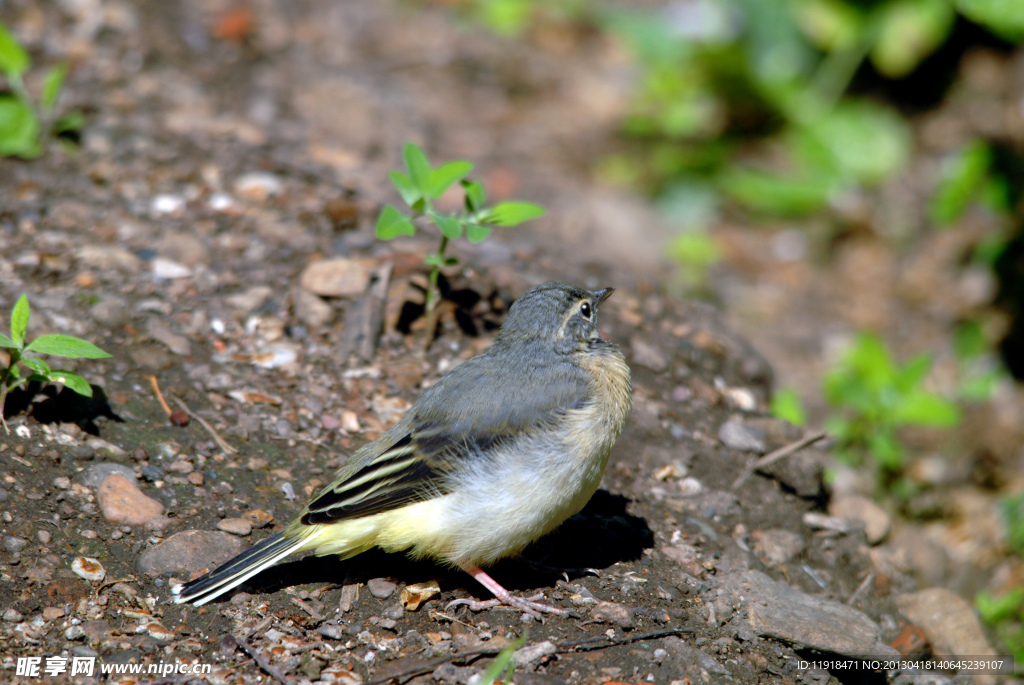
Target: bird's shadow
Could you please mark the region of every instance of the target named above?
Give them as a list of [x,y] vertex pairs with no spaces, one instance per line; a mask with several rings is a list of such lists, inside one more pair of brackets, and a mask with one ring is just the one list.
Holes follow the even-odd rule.
[[[627,498],[599,490],[584,509],[551,533],[527,548],[520,557],[504,560],[484,569],[508,590],[527,591],[551,585],[564,574],[574,579],[588,573],[588,569],[604,569],[618,562],[636,560],[653,544],[653,535],[645,520],[626,513]],[[489,598],[486,591],[461,570],[430,561],[415,561],[400,553],[389,554],[375,548],[346,561],[333,556],[319,557],[311,556],[278,565],[265,571],[241,586],[252,592],[274,592],[293,585],[327,582],[339,584],[364,583],[371,578],[386,577],[409,583],[437,579],[443,587],[464,589],[474,596]]]

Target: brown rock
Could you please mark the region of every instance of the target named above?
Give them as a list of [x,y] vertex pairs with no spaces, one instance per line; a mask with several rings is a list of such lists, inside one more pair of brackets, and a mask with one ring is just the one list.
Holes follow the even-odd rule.
[[141,525],[163,514],[164,508],[162,504],[144,494],[134,483],[123,476],[115,473],[107,478],[99,487],[97,491],[97,497],[104,517],[109,521],[131,525]]
[[245,518],[227,518],[220,521],[216,527],[220,530],[238,536],[246,536],[250,534],[252,530],[252,524]]
[[852,494],[845,494],[834,497],[830,502],[828,508],[829,515],[838,518],[859,521],[865,525],[865,535],[869,544],[875,545],[882,541],[888,534],[891,526],[891,518],[887,512],[868,498]]
[[300,283],[303,288],[318,295],[340,297],[361,295],[369,284],[371,268],[377,264],[372,260],[339,258],[311,263],[300,276]]
[[945,656],[961,655],[981,658],[995,654],[986,637],[972,606],[964,599],[945,588],[929,588],[918,592],[896,595],[894,599],[901,613],[912,623],[919,627],[927,637],[936,655]]
[[255,509],[247,512],[242,515],[243,518],[248,521],[253,528],[262,528],[271,524],[274,519],[273,515],[261,510]]

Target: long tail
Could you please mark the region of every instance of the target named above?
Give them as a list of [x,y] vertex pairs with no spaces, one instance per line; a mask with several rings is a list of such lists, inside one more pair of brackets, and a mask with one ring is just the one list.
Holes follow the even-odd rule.
[[202,605],[237,586],[292,553],[298,550],[319,534],[318,530],[311,535],[289,536],[279,533],[263,540],[235,557],[211,572],[186,584],[174,586],[171,590],[176,603],[191,603],[197,606]]

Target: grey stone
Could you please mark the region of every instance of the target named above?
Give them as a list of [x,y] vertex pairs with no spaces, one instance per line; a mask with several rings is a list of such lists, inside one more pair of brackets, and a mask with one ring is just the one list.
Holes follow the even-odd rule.
[[118,474],[133,482],[137,481],[133,469],[119,463],[109,462],[100,462],[91,465],[75,477],[76,482],[93,489],[97,488],[110,476],[114,474]]
[[136,568],[142,573],[154,576],[170,573],[188,574],[216,566],[227,561],[245,549],[245,543],[238,537],[220,531],[188,530],[177,533],[142,553],[136,560]]
[[317,632],[321,635],[330,639],[339,640],[346,638],[347,634],[344,626],[332,623],[325,623],[318,627]]
[[756,555],[767,563],[774,565],[784,564],[802,551],[804,545],[802,536],[792,531],[784,529],[755,530],[752,535],[754,543],[753,550]]
[[737,420],[730,420],[721,425],[719,432],[719,438],[724,445],[738,450],[762,453],[766,451],[763,436],[760,431],[744,424]]
[[723,585],[746,605],[751,627],[759,635],[778,639],[803,647],[823,652],[855,657],[868,655],[881,656],[895,656],[899,653],[881,640],[881,628],[865,614],[844,604],[806,594],[755,570],[749,570],[741,575],[727,579]]
[[891,518],[887,512],[868,498],[853,494],[842,494],[837,496],[829,503],[828,512],[833,517],[857,521],[864,525],[865,535],[870,545],[878,544],[888,535],[891,525]]
[[391,596],[397,589],[397,585],[389,580],[382,578],[374,578],[367,581],[367,588],[373,596],[379,599],[385,599]]
[[6,536],[3,541],[4,547],[7,551],[13,554],[19,552],[28,544],[28,540],[22,537],[16,536]]

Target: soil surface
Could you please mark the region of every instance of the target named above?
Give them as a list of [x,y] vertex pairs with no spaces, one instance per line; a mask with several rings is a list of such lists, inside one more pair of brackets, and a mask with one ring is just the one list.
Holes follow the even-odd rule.
[[[992,677],[926,673],[912,667],[854,673],[825,667],[840,657],[912,658],[968,645],[978,657],[996,653],[968,604],[973,592],[1020,578],[1019,562],[1008,561],[994,494],[1015,484],[1023,404],[1016,388],[1005,391],[999,411],[978,410],[951,465],[928,482],[945,495],[932,503],[954,521],[911,529],[862,496],[863,476],[842,470],[838,485],[825,486],[828,442],[815,443],[755,471],[756,459],[814,434],[770,417],[766,409],[778,371],[788,385],[807,388],[827,365],[830,342],[876,316],[905,326],[903,342],[929,335],[954,317],[928,299],[960,255],[955,239],[908,251],[919,277],[908,284],[868,232],[837,248],[838,270],[776,257],[791,228],[724,225],[729,267],[711,283],[726,310],[672,296],[673,271],[660,255],[668,227],[639,199],[592,184],[585,171],[594,154],[607,147],[629,85],[629,65],[619,50],[595,35],[541,36],[519,44],[461,28],[445,7],[311,1],[296,3],[8,3],[2,17],[41,62],[56,54],[74,60],[64,102],[88,114],[80,151],[67,155],[56,144],[38,161],[0,161],[0,312],[26,291],[33,308],[28,337],[57,331],[89,339],[114,356],[69,364],[94,385],[92,400],[50,386],[15,392],[6,402],[10,434],[0,434],[0,667],[5,682],[177,682],[471,683],[503,647],[524,639],[512,680],[517,683],[991,682]],[[169,584],[194,577],[287,524],[351,453],[389,427],[442,373],[488,347],[511,302],[529,286],[552,279],[618,290],[601,310],[601,334],[622,346],[633,371],[634,407],[600,489],[585,510],[525,552],[488,570],[508,588],[573,610],[577,616],[536,621],[499,608],[476,612],[449,602],[487,594],[467,574],[374,551],[344,562],[330,557],[289,560],[253,579],[239,592],[198,609],[169,602]],[[436,332],[421,317],[428,236],[381,243],[372,237],[380,204],[395,201],[386,181],[405,141],[421,142],[434,159],[470,158],[492,196],[545,203],[549,216],[474,246],[454,246],[462,265],[446,270]],[[21,657],[97,657],[97,675],[18,675]],[[98,674],[98,664],[209,664],[207,674]],[[963,275],[952,309],[984,305]],[[983,453],[996,486],[968,481]]]

